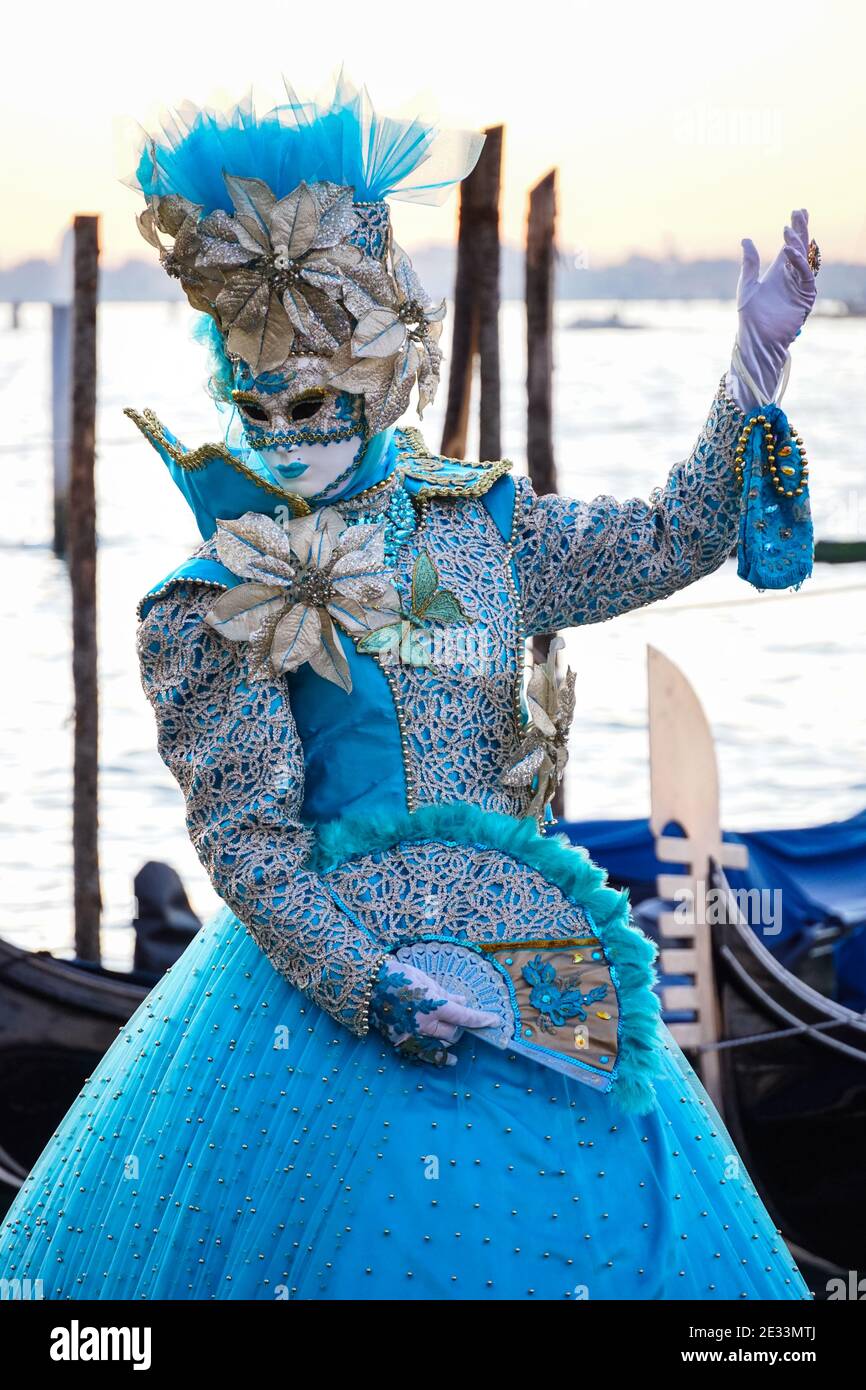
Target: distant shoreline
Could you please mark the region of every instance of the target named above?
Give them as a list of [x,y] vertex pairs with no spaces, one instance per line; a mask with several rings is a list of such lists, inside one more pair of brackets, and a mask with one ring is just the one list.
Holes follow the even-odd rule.
[[[595,268],[585,265],[582,257],[573,251],[562,250],[558,258],[556,292],[558,300],[644,300],[690,302],[696,300],[730,302],[734,297],[740,263],[732,259],[686,261],[675,258],[658,259],[635,254],[615,266]],[[104,266],[101,274],[102,298],[108,302],[183,302],[183,293],[166,278],[159,265],[142,258],[132,258],[120,264]],[[21,304],[38,302],[61,303],[69,301],[60,262],[34,259],[0,270],[0,302]],[[455,259],[454,248],[448,245],[421,245],[411,250],[413,262],[425,288],[436,298],[449,297],[453,291]],[[824,262],[819,283],[822,298],[866,305],[866,264]],[[501,255],[501,290],[503,301],[523,298],[523,254],[520,247],[503,245]]]

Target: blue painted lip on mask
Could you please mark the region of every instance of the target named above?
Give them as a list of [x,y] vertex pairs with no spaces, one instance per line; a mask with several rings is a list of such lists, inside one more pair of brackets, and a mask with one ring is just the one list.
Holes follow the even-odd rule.
[[310,465],[300,460],[283,463],[276,463],[264,458],[266,465],[273,474],[282,480],[298,478],[309,470]]

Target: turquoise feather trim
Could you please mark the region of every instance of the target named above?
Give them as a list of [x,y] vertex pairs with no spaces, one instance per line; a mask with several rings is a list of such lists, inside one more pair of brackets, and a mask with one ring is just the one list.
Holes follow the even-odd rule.
[[623,1112],[641,1114],[653,1109],[655,1098],[653,1078],[660,1070],[659,1000],[654,992],[656,947],[630,922],[628,894],[607,886],[606,873],[563,836],[540,836],[534,822],[482,810],[466,802],[423,806],[412,814],[402,813],[373,822],[348,818],[316,826],[317,841],[308,865],[313,871],[324,874],[351,859],[408,842],[430,840],[461,845],[483,845],[497,850],[538,872],[590,916],[615,974],[621,1009],[618,1062],[619,1074],[610,1094]]

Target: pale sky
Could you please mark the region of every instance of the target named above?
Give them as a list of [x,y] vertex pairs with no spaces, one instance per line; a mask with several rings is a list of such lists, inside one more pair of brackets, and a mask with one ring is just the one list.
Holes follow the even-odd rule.
[[[250,85],[279,96],[282,71],[307,96],[344,60],[354,81],[367,84],[378,110],[400,109],[421,90],[431,93],[445,125],[478,127],[505,122],[504,236],[521,238],[528,187],[555,164],[561,171],[560,244],[583,251],[590,266],[610,263],[629,253],[736,256],[744,234],[771,256],[792,206],[806,205],[826,258],[866,261],[864,7],[854,0],[768,0],[634,4],[437,0],[432,4],[346,0],[203,0],[198,5],[51,1],[17,6],[4,16],[4,72],[0,92],[0,265],[52,252],[74,211],[102,213],[104,256],[110,262],[150,253],[135,229],[136,196],[118,182],[114,123],[126,116],[148,123],[161,105],[239,96]],[[441,210],[394,204],[396,234],[408,246],[454,236],[454,199]]]

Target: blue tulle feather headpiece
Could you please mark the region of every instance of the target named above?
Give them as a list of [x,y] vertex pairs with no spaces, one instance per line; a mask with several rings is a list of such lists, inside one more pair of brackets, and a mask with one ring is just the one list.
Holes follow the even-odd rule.
[[251,96],[223,111],[184,104],[163,117],[162,130],[145,138],[131,182],[147,196],[177,194],[202,208],[205,213],[218,209],[232,211],[223,176],[224,171],[243,178],[256,178],[265,182],[279,199],[287,195],[300,184],[324,181],[353,187],[356,202],[376,202],[390,197],[431,204],[442,203],[453,186],[475,165],[484,137],[476,132],[440,131],[434,117],[418,115],[412,118],[379,116],[375,111],[365,88],[358,89],[342,73],[325,96],[304,102],[287,83],[287,101],[259,116]]

